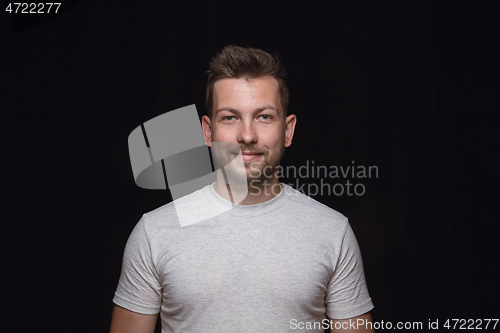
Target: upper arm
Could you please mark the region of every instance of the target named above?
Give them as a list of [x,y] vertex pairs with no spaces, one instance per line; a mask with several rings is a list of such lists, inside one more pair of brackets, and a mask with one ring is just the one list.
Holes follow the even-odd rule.
[[363,315],[351,318],[343,319],[329,319],[330,331],[332,333],[340,332],[345,333],[373,333],[374,331],[372,325],[372,320],[370,312],[363,314]]
[[146,233],[145,221],[143,216],[130,235],[124,252],[121,272],[120,277],[113,301],[114,304],[138,313],[149,314],[159,313],[162,301],[162,283],[153,258],[152,250],[155,246],[151,244]]
[[113,312],[110,333],[153,333],[155,329],[158,315],[159,314],[149,315],[137,313],[115,305]]
[[372,309],[373,305],[367,289],[360,250],[356,239],[351,227],[348,223],[339,248],[335,250],[339,253],[333,262],[334,271],[327,286],[327,291],[325,300],[326,314],[331,318],[351,318],[361,313],[366,313]]

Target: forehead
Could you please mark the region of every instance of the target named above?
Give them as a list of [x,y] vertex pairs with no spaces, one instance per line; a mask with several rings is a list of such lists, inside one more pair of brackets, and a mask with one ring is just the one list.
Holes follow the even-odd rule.
[[244,78],[235,79],[233,78],[227,78],[219,80],[214,84],[214,110],[223,107],[229,107],[242,110],[259,108],[262,105],[271,105],[281,110],[279,95],[279,86],[276,79],[268,76],[248,80]]

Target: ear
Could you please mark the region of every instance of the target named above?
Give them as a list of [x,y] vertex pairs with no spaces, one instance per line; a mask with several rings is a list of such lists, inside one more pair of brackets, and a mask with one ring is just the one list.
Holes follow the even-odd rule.
[[285,120],[285,142],[284,146],[287,147],[291,145],[296,123],[296,116],[292,114],[292,115],[287,116]]
[[210,118],[208,116],[204,115],[202,118],[202,128],[206,145],[209,147],[211,147],[211,132],[212,128],[210,127],[212,126]]

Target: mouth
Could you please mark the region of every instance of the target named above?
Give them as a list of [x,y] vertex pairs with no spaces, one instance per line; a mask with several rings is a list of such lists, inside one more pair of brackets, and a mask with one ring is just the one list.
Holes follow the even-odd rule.
[[246,151],[242,152],[240,153],[242,154],[232,153],[233,155],[237,155],[237,158],[239,158],[243,160],[245,162],[253,161],[259,158],[262,154],[263,153],[255,152],[244,152]]

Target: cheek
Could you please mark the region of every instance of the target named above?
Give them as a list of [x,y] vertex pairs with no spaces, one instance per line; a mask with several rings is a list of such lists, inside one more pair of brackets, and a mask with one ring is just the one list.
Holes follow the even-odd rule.
[[271,148],[272,147],[274,148],[282,146],[284,142],[284,133],[278,129],[277,129],[271,133],[267,133],[264,135],[259,137],[263,144]]
[[211,133],[212,137],[212,141],[217,142],[217,141],[222,142],[233,141],[234,139],[234,134],[230,129],[223,127],[214,127]]

